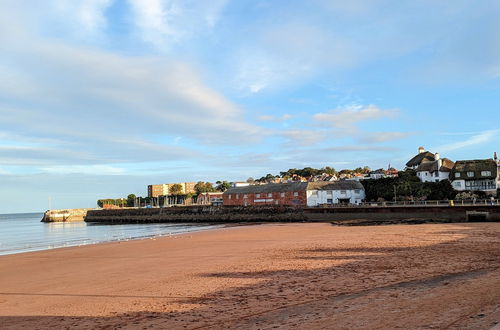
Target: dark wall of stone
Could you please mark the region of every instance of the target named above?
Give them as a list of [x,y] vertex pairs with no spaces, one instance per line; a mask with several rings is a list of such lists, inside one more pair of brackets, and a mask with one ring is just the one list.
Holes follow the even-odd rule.
[[254,207],[224,206],[220,207],[206,206],[158,208],[93,210],[87,212],[85,221],[89,222],[110,223],[165,223],[174,222],[197,223],[226,223],[249,222],[299,222],[308,221],[312,222],[339,221],[379,221],[406,222],[414,220],[424,221],[463,222],[470,220],[476,221],[500,221],[500,206],[484,206],[435,206],[417,207],[413,206],[401,207],[348,207],[326,208],[307,208],[284,206],[264,206]]

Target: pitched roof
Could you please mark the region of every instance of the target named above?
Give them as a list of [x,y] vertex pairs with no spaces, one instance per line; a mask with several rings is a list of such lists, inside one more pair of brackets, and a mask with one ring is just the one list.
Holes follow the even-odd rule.
[[426,161],[421,163],[416,170],[418,172],[427,171],[432,173],[437,171],[444,172],[450,172],[452,168],[453,168],[455,163],[447,158],[442,158],[441,166],[438,170],[438,161]]
[[[455,173],[460,173],[460,179],[468,180],[485,179],[493,179],[497,178],[498,174],[498,166],[496,161],[492,159],[484,159],[482,160],[467,160],[457,161],[450,174],[453,179],[455,178]],[[487,176],[480,175],[484,171],[490,171],[491,175]],[[471,177],[467,176],[467,172],[472,172],[475,174]]]
[[422,162],[427,161],[434,161],[435,159],[435,155],[432,153],[428,151],[425,152],[421,153],[420,153],[415,156],[406,163],[406,166],[409,167],[417,166],[421,164]]
[[326,181],[310,182],[297,182],[287,183],[256,185],[241,187],[236,187],[228,189],[224,194],[238,194],[261,193],[284,192],[291,192],[309,190],[341,190],[364,189],[363,185],[357,181],[344,180],[330,182]]

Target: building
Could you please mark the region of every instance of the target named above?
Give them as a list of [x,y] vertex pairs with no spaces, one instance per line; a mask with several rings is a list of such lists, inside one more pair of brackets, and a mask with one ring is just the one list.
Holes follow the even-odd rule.
[[496,195],[497,191],[500,187],[500,164],[496,158],[496,153],[495,155],[495,159],[467,160],[457,161],[450,173],[450,180],[454,189],[458,191],[482,191],[489,195]]
[[298,182],[262,185],[255,185],[243,187],[232,188],[223,193],[223,205],[232,206],[278,205],[307,206],[316,206],[324,204],[357,204],[363,201],[365,197],[365,193],[363,185],[356,181],[351,181],[344,180],[332,182]]
[[197,204],[206,205],[222,205],[223,199],[222,194],[224,193],[220,192],[208,192],[204,193],[200,193],[197,198]]
[[172,186],[176,184],[180,184],[182,188],[181,193],[183,195],[191,193],[195,193],[195,191],[194,187],[196,183],[192,182],[184,182],[182,183],[174,183],[162,184],[148,185],[148,197],[152,197],[155,198],[161,196],[166,196],[171,195],[170,190]]
[[435,161],[424,160],[420,164],[416,169],[416,173],[419,178],[422,182],[437,182],[449,179],[449,175],[455,164],[455,163],[447,158],[441,158],[439,153],[434,154]]
[[231,182],[231,187],[241,187],[248,186],[251,184],[248,182],[244,182],[241,181],[237,182]]
[[431,162],[435,161],[435,156],[432,152],[426,151],[424,147],[419,147],[418,152],[418,154],[411,159],[406,163],[406,168],[416,170],[422,163],[427,162]]

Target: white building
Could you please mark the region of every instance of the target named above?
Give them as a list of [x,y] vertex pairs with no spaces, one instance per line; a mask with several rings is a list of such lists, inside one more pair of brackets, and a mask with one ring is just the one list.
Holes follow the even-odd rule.
[[435,160],[431,161],[426,159],[424,159],[416,169],[416,173],[419,178],[422,182],[437,182],[449,179],[449,174],[454,166],[454,162],[446,158],[440,158],[440,154],[436,153],[434,156]]
[[365,198],[365,191],[363,186],[360,182],[351,180],[343,180],[339,181],[326,183],[322,182],[309,183],[306,193],[307,201],[307,206],[312,207],[327,204],[331,205],[334,204],[360,204]]
[[489,195],[496,195],[497,191],[500,187],[500,164],[497,159],[495,153],[495,159],[469,160],[457,161],[450,174],[450,178],[453,188],[458,191],[482,191]]

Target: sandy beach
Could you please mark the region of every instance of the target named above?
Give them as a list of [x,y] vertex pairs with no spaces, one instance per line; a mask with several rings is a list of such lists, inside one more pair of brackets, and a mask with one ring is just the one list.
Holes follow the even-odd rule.
[[13,255],[0,256],[0,324],[2,329],[145,329],[152,328],[175,329],[269,329],[273,328],[294,329],[391,329],[395,328],[416,329],[491,329],[500,321],[500,223],[437,224],[360,227],[339,227],[323,223],[311,224],[272,224],[227,228],[163,238],[110,243]]

